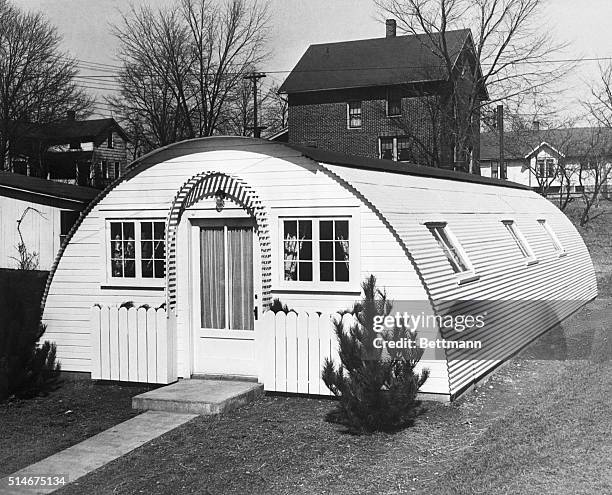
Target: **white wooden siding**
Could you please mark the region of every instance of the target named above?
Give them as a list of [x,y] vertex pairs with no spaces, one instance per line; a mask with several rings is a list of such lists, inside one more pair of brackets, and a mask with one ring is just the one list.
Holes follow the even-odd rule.
[[0,195],[0,268],[16,268],[17,262],[11,258],[19,256],[16,247],[20,241],[17,229],[17,222],[28,207],[35,208],[41,215],[35,211],[28,211],[21,225],[21,229],[27,249],[31,252],[36,252],[39,256],[39,270],[50,270],[59,247],[60,223],[60,213],[61,209],[6,197]]

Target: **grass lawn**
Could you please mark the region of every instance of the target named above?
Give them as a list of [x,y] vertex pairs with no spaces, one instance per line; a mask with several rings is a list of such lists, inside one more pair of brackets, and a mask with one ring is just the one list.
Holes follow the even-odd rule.
[[95,383],[89,380],[66,381],[59,389],[45,397],[39,397],[31,400],[0,402],[0,478],[75,444],[134,416],[138,413],[131,409],[131,397],[153,388],[152,386]]
[[[393,435],[386,434],[358,437],[343,434],[339,427],[323,422],[323,416],[332,406],[331,401],[270,396],[221,418],[197,418],[60,490],[58,494],[154,494],[177,493],[219,494],[386,494],[409,493],[442,494],[577,494],[612,493],[612,337],[609,332],[612,310],[612,275],[611,208],[583,232],[595,262],[602,296],[565,322],[562,327],[543,336],[474,391],[451,405],[427,403],[427,412],[418,419],[414,427]],[[558,360],[532,360],[535,347],[562,344],[563,353]]]

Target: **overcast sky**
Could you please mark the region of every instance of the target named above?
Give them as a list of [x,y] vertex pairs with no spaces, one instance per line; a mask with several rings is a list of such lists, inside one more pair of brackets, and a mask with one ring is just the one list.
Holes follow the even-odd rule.
[[[291,70],[309,44],[384,36],[384,26],[372,0],[269,0],[272,19],[270,46],[272,57],[263,69],[267,71],[286,71]],[[119,21],[121,10],[126,10],[129,3],[124,0],[12,0],[23,8],[42,11],[59,30],[64,38],[65,49],[78,59],[106,64],[117,64],[115,57],[117,43],[110,33],[110,25]],[[552,30],[558,40],[572,43],[564,55],[571,58],[583,57],[587,58],[612,56],[612,38],[610,23],[612,16],[612,0],[550,0],[544,12],[542,30]],[[583,62],[568,83],[570,90],[567,95],[568,101],[585,95],[586,87],[584,81],[596,79],[598,68],[597,62]],[[147,4],[155,7],[167,4],[169,0],[133,0],[134,5]],[[271,84],[274,78],[281,83],[287,73],[270,73],[265,84]]]

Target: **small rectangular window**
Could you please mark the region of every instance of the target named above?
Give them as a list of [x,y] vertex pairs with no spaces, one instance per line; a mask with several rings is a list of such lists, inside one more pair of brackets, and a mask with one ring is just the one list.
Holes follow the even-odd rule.
[[80,212],[76,211],[64,210],[60,212],[60,235],[59,237],[60,241],[60,245],[62,245],[71,228],[76,222],[80,216]]
[[357,101],[353,102],[349,102],[347,105],[348,121],[348,128],[361,128],[362,124],[362,108],[361,101]]
[[111,239],[110,243],[111,265],[111,271],[112,277],[125,278],[136,278],[136,255],[135,226],[134,222],[110,222]]
[[119,178],[121,173],[120,168],[120,163],[119,161],[115,161],[114,164],[114,179],[115,179]]
[[165,278],[165,226],[164,222],[140,222],[141,234],[140,239],[141,251],[141,272],[143,278]]
[[404,136],[397,138],[397,157],[398,161],[413,161],[412,138]]
[[394,142],[393,138],[389,137],[380,137],[380,159],[393,160],[394,158]]
[[440,248],[444,253],[448,260],[452,268],[455,273],[463,273],[471,271],[472,268],[458,241],[454,237],[445,223],[430,223],[426,225],[432,235],[436,240]]
[[114,148],[114,144],[113,133],[111,130],[108,135],[107,142],[107,147],[111,149]]
[[495,161],[493,162],[491,162],[491,177],[494,178],[499,178],[499,163]]
[[545,219],[539,219],[538,222],[541,226],[547,235],[556,253],[560,254],[564,254],[565,250],[562,245],[558,238],[552,229],[547,223]]
[[401,97],[397,91],[398,90],[389,89],[387,92],[387,116],[392,117],[401,116],[402,111],[401,104]]
[[516,226],[514,221],[504,221],[502,222],[507,230],[510,234],[516,245],[519,249],[524,258],[526,258],[529,260],[535,260],[535,257],[525,238]]

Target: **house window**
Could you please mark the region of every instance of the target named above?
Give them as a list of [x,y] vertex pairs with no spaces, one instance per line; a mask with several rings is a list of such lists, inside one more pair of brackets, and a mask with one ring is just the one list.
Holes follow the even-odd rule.
[[80,212],[68,210],[64,210],[60,212],[60,234],[59,238],[60,242],[60,245],[62,245],[71,228],[76,222],[80,216]]
[[551,178],[555,177],[556,173],[554,162],[552,158],[541,159],[537,159],[536,166],[536,173],[537,177],[542,178]]
[[539,223],[549,239],[556,253],[560,254],[560,255],[565,253],[565,250],[562,245],[558,238],[552,229],[547,223],[545,219],[539,219],[538,222]]
[[283,239],[283,277],[286,282],[349,282],[350,277],[349,246],[349,218],[323,218],[319,219],[282,219]]
[[124,279],[160,279],[165,277],[165,223],[161,221],[109,221],[110,236],[109,243],[110,277]]
[[499,163],[495,161],[494,161],[492,162],[491,163],[491,177],[496,179],[499,178]]
[[380,137],[380,159],[395,160],[394,151],[394,138],[388,137]]
[[380,149],[379,158],[398,161],[413,161],[412,138],[405,136],[399,136],[397,137],[379,137],[379,147]]
[[107,161],[103,160],[101,164],[102,172],[104,180],[105,179],[110,179],[110,169],[109,165]]
[[387,92],[387,116],[392,117],[401,116],[402,111],[401,104],[401,97],[396,90],[389,89]]
[[411,139],[408,137],[396,137],[397,145],[397,161],[412,161],[412,156]]
[[115,179],[119,178],[121,173],[120,168],[120,163],[119,161],[115,161],[114,164],[114,177]]
[[461,246],[448,227],[446,223],[428,223],[426,225],[432,235],[436,240],[440,248],[444,253],[455,273],[463,273],[473,271],[473,269],[466,255]]
[[361,128],[362,124],[362,116],[361,101],[351,102],[347,103],[348,121],[348,128]]
[[114,148],[114,144],[113,133],[111,130],[108,135],[107,142],[107,147],[111,149]]
[[535,256],[533,253],[526,240],[513,221],[508,220],[502,222],[512,238],[516,245],[519,249],[523,257],[530,261],[535,261]]

